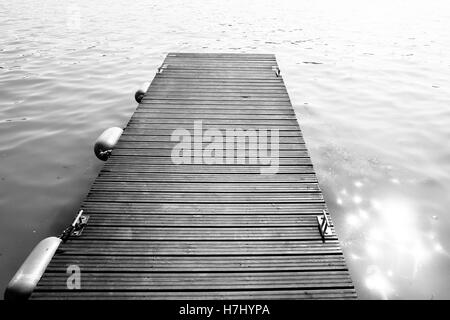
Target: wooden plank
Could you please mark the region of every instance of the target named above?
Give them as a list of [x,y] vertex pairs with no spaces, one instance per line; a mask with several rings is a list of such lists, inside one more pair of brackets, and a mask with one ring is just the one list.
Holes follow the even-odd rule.
[[92,186],[91,190],[125,191],[140,191],[177,192],[228,192],[232,193],[237,192],[249,193],[262,192],[319,192],[320,190],[317,183],[223,183],[219,182],[209,183],[191,183],[187,182],[181,183],[140,182],[135,182],[131,183],[127,182],[118,182],[113,184],[109,182],[95,182]]
[[[113,151],[113,156],[124,156],[147,157],[164,156],[168,157],[172,157],[172,149],[134,149],[118,148]],[[306,150],[279,150],[279,158],[298,158],[307,157],[308,155]],[[203,157],[203,151],[201,150],[198,151],[194,150],[191,153],[192,157]],[[249,158],[249,151],[247,148],[241,155],[248,160]]]
[[244,183],[257,182],[317,182],[316,176],[312,173],[292,174],[282,174],[264,175],[252,173],[253,174],[239,174],[221,173],[201,174],[195,173],[191,174],[183,173],[157,173],[151,172],[147,173],[139,172],[113,172],[104,170],[99,173],[97,181],[124,182],[142,181],[145,182],[198,182],[215,182],[219,181],[226,182],[240,182]]
[[186,83],[188,84],[182,85],[173,86],[167,85],[153,85],[148,89],[148,94],[159,93],[171,93],[175,94],[184,93],[243,93],[260,95],[261,94],[287,94],[287,90],[282,86],[277,86],[273,88],[269,86],[264,87],[258,86],[249,87],[233,86],[213,86],[206,84],[202,86]]
[[[174,131],[166,128],[156,129],[129,128],[127,126],[124,131],[123,136],[129,135],[140,136],[150,136],[155,138],[153,139],[157,139],[162,136],[171,137]],[[302,137],[302,134],[297,130],[279,130],[278,135],[281,139],[284,137]],[[187,135],[191,135],[192,133],[191,131],[186,133],[182,131],[176,133],[180,136]]]
[[184,214],[157,214],[159,213],[144,214],[132,213],[125,210],[126,214],[108,213],[112,209],[105,208],[109,211],[90,212],[89,228],[95,226],[136,227],[236,227],[294,227],[298,228],[305,227],[317,227],[317,220],[315,215],[275,214],[246,214],[241,212],[240,214],[208,214],[190,213],[184,210]]
[[190,240],[168,241],[153,241],[143,240],[139,241],[127,240],[90,240],[79,238],[75,238],[63,244],[60,248],[65,254],[118,256],[134,256],[138,255],[143,256],[201,255],[220,256],[224,255],[243,256],[266,255],[300,255],[343,254],[337,240],[331,240],[324,243],[320,240],[301,241],[295,240],[251,241],[234,241],[230,240],[222,241]]
[[[135,164],[158,165],[173,165],[174,163],[172,157],[139,157],[117,156],[112,159],[110,159],[109,164]],[[293,166],[298,165],[302,166],[307,165],[312,165],[310,158],[280,158],[278,161],[278,166]],[[264,163],[268,163],[270,160],[270,158],[266,158],[258,157],[259,160],[264,159]],[[254,164],[249,163],[244,165],[256,166],[261,167],[260,163]],[[145,138],[149,136],[139,136]],[[240,166],[240,163],[235,165]]]
[[307,215],[311,215],[315,216],[321,214],[324,209],[328,213],[325,202],[317,203],[273,203],[245,204],[229,203],[218,206],[214,204],[200,203],[187,203],[183,204],[171,203],[136,203],[132,202],[126,203],[105,203],[92,201],[92,202],[83,202],[82,207],[86,212],[97,214],[97,213],[106,214],[123,214],[127,216],[130,214],[151,215],[156,214],[173,215],[188,214],[231,215],[234,217],[242,215],[269,215],[271,214],[279,216],[290,215],[296,215],[300,217]]
[[262,69],[253,69],[241,70],[240,68],[230,69],[223,69],[217,68],[213,70],[209,69],[197,68],[189,70],[178,69],[174,68],[167,67],[161,75],[162,77],[166,76],[178,76],[194,78],[204,77],[207,78],[211,77],[216,78],[222,79],[235,78],[250,78],[267,79],[276,78],[276,74],[268,68]]
[[[276,125],[254,124],[241,124],[235,125],[231,122],[226,124],[218,124],[202,123],[202,129],[215,129],[220,130],[224,133],[226,129],[233,130],[238,130],[236,129],[245,130],[268,131],[270,130],[287,131],[297,130],[299,126],[294,124],[290,125]],[[157,129],[166,130],[170,129],[172,132],[176,129],[180,129],[193,130],[195,125],[192,121],[192,123],[178,124],[180,123],[142,123],[130,122],[128,125],[129,128],[137,129],[150,130],[155,130]]]
[[234,114],[230,113],[220,114],[215,114],[193,113],[188,110],[184,112],[178,109],[175,117],[173,113],[157,112],[153,109],[154,110],[139,110],[139,112],[136,112],[132,120],[139,120],[137,119],[147,120],[151,120],[155,121],[159,119],[166,121],[172,121],[184,118],[185,122],[197,120],[207,121],[211,121],[216,119],[229,120],[246,120],[244,121],[252,120],[257,123],[261,120],[273,120],[296,121],[295,114],[283,114],[279,115],[275,114],[261,114],[263,115],[255,114],[254,115],[248,114],[247,115],[240,113]]
[[194,118],[198,117],[209,118],[224,117],[226,116],[230,119],[236,118],[240,116],[244,119],[249,118],[246,116],[252,116],[252,119],[262,117],[268,119],[273,116],[275,120],[279,117],[285,117],[296,116],[292,111],[283,111],[261,110],[257,110],[253,113],[240,110],[232,109],[223,109],[215,113],[206,113],[200,107],[199,109],[193,108],[154,108],[141,108],[135,112],[135,116],[138,117],[144,116],[145,117],[159,117],[168,118],[166,117],[181,118],[183,117],[188,118]]
[[162,77],[157,77],[159,84],[176,85],[192,85],[196,84],[200,85],[217,86],[238,86],[242,88],[257,86],[261,88],[263,87],[282,88],[285,87],[280,79],[263,80],[261,79],[249,79],[241,78],[243,79],[233,78],[224,79],[222,78],[200,78],[178,77]]
[[219,204],[224,203],[271,203],[275,202],[280,203],[317,202],[323,202],[323,198],[321,193],[293,192],[288,193],[272,192],[261,192],[250,195],[246,193],[236,192],[232,194],[220,192],[213,193],[193,192],[158,192],[140,191],[128,192],[124,191],[120,192],[108,191],[104,190],[100,191],[96,191],[88,194],[86,201],[121,202],[143,202],[148,203],[152,202],[200,203],[215,203]]
[[[167,143],[172,142],[172,138],[168,135],[164,136],[158,136],[146,135],[148,136],[140,135],[135,135],[125,132],[121,138],[121,142],[127,141],[130,142],[160,142]],[[301,136],[291,136],[287,137],[279,137],[279,144],[300,144],[304,145],[305,143]],[[269,143],[271,140],[270,135],[268,139]]]
[[[194,241],[200,238],[206,241],[221,241],[225,240],[236,241],[283,240],[321,240],[321,236],[317,231],[317,226],[299,227],[210,227],[203,226],[201,227],[167,227],[125,226],[121,227],[115,226],[103,226],[95,225],[86,227],[83,232],[85,240],[124,240],[139,241],[144,240],[153,241],[157,240],[166,241],[177,241],[181,239]],[[336,236],[330,236],[330,239],[336,239]]]
[[230,100],[242,98],[248,100],[252,99],[257,100],[282,101],[285,100],[290,96],[285,92],[281,92],[277,91],[273,92],[247,92],[243,90],[239,92],[234,92],[230,90],[226,91],[211,90],[205,91],[198,91],[186,90],[182,91],[178,90],[177,91],[149,91],[147,95],[148,98],[161,99],[175,98],[180,99],[192,99],[193,97],[204,98],[208,100],[210,97],[215,98],[223,98],[223,100]]
[[131,291],[125,292],[121,291],[93,292],[79,292],[73,291],[52,292],[42,291],[34,293],[32,298],[38,300],[46,300],[50,299],[61,300],[71,299],[75,300],[94,299],[98,299],[105,300],[109,299],[120,300],[126,300],[130,299],[137,300],[186,300],[188,296],[192,300],[208,300],[213,297],[217,299],[245,300],[250,299],[262,300],[279,299],[306,299],[322,300],[339,299],[356,299],[357,297],[354,289],[338,289],[317,290],[312,289],[304,290],[265,290],[249,291],[243,290],[235,291],[191,291],[187,292],[177,291],[153,291],[149,292],[135,291]]
[[234,83],[217,83],[209,81],[205,82],[200,82],[198,81],[194,83],[186,82],[180,82],[170,81],[166,81],[162,81],[157,85],[152,85],[149,93],[151,94],[152,90],[159,91],[163,91],[196,92],[213,92],[211,91],[224,92],[228,91],[233,92],[245,92],[249,93],[268,92],[285,92],[285,86],[274,83],[260,84],[255,84],[250,82]]
[[156,103],[160,103],[193,104],[205,104],[228,105],[241,106],[252,105],[263,106],[267,105],[274,106],[282,105],[289,106],[289,98],[282,99],[274,98],[271,99],[263,97],[256,99],[244,98],[240,99],[232,98],[224,99],[219,96],[215,97],[209,97],[205,98],[201,97],[184,98],[180,97],[160,98],[156,97],[154,98],[151,96],[147,96],[143,98],[143,102],[146,103],[152,102]]
[[273,54],[249,53],[242,53],[238,54],[232,53],[202,53],[180,52],[171,52],[167,54],[167,57],[182,57],[199,58],[203,59],[208,58],[220,59],[221,58],[231,58],[236,59],[242,61],[250,58],[257,59],[266,59],[275,60],[275,55]]
[[112,257],[100,256],[58,256],[54,258],[48,268],[48,272],[66,272],[67,268],[70,264],[76,264],[86,272],[182,272],[188,270],[199,272],[237,272],[244,269],[248,272],[253,271],[321,271],[338,270],[343,271],[347,270],[344,258],[342,255],[297,256],[293,255],[289,256],[257,256],[253,257],[237,256],[227,256],[226,258],[214,256],[142,256],[128,257],[116,256]]
[[[168,142],[138,141],[120,141],[117,145],[117,149],[169,149],[171,150],[178,145],[180,141],[177,140]],[[249,144],[248,143],[234,142],[233,145],[234,148],[227,148],[227,150],[221,149],[223,154],[226,154],[227,151],[233,150],[255,150],[254,157],[259,157],[259,147],[257,143],[258,135],[257,137],[256,132],[252,139],[255,139],[255,143]],[[278,141],[276,142],[279,147],[279,151],[306,150],[305,144],[299,143],[286,143],[280,144]],[[198,143],[199,148],[201,146],[202,150],[209,146],[211,142],[204,142],[202,143]],[[241,139],[245,141],[249,141],[249,137],[241,137]],[[270,146],[271,139],[268,139],[267,140]],[[177,135],[175,135],[173,139],[176,139]],[[225,137],[220,137],[225,141]],[[269,149],[268,155],[271,154]],[[269,133],[269,138],[270,138],[270,131]],[[234,140],[238,140],[235,137]]]
[[[81,207],[90,218],[80,237],[71,237],[61,245],[32,295],[32,299],[350,299],[356,298],[355,290],[295,114],[281,76],[277,76],[272,68],[278,66],[273,54],[218,54],[168,53],[161,73],[156,74],[147,93],[131,118],[115,148],[94,182]],[[259,147],[242,141],[234,143],[227,161],[207,165],[202,157],[208,141],[200,143],[183,165],[174,163],[172,152],[178,143],[172,136],[175,129],[186,129],[179,134],[185,137],[192,136],[195,122],[202,120],[202,130],[217,129],[225,133],[229,130],[278,130],[278,154],[259,153]],[[82,290],[68,290],[66,269],[71,265],[78,265],[82,272]],[[324,212],[328,215],[332,234],[325,242],[320,235],[316,217]],[[273,174],[260,174],[270,165],[277,167]]]
[[267,70],[268,71],[254,72],[250,71],[246,72],[239,72],[237,68],[234,70],[226,71],[218,72],[220,71],[212,72],[202,72],[180,71],[166,71],[162,74],[157,75],[158,78],[163,79],[174,79],[177,81],[183,81],[189,79],[198,80],[196,81],[210,79],[214,81],[226,81],[230,82],[239,81],[250,81],[259,82],[257,81],[272,83],[274,83],[269,80],[276,80],[277,78],[274,72]]
[[[179,172],[189,174],[195,173],[199,174],[212,173],[224,173],[231,174],[252,173],[261,174],[261,168],[268,168],[268,166],[246,165],[231,165],[221,164],[217,165],[199,164],[190,164],[186,165],[182,164],[165,165],[139,164],[129,164],[125,166],[121,164],[108,163],[104,166],[103,171],[119,171],[124,173],[127,172],[146,172],[163,173],[161,172],[174,173]],[[310,165],[298,165],[294,166],[284,166],[277,168],[276,174],[295,173],[299,174],[304,173],[314,173],[313,167]]]
[[270,71],[274,73],[275,72],[271,69],[277,64],[271,61],[246,61],[228,60],[230,59],[222,60],[216,60],[208,59],[200,61],[195,59],[169,59],[164,65],[164,71],[170,72],[174,70],[192,70],[193,72],[212,71],[234,71],[239,72],[246,71],[251,72],[266,71]]
[[[262,127],[267,126],[267,128],[276,128],[285,127],[296,128],[297,124],[296,120],[291,118],[291,119],[266,120],[254,119],[250,120],[240,119],[205,119],[199,118],[198,121],[202,121],[202,125],[209,126],[209,127],[216,126],[216,128],[224,126],[234,126],[234,128],[246,127],[248,126],[252,127],[257,125]],[[190,128],[194,126],[195,124],[194,120],[190,119],[176,119],[178,118],[169,119],[146,117],[142,117],[141,116],[130,119],[129,125],[144,128],[149,124],[157,126],[157,125],[161,125],[172,124],[179,126],[175,129],[185,125]]]
[[[330,288],[334,287],[343,288],[352,288],[352,283],[347,271],[328,271],[326,272],[295,272],[221,273],[172,273],[168,274],[162,273],[154,273],[150,275],[145,273],[120,273],[121,281],[117,281],[117,275],[109,273],[83,273],[83,286],[84,290],[99,290],[103,291],[124,290],[179,290],[183,291],[190,290],[207,290],[212,287],[218,290],[222,289],[226,290],[237,289],[246,290],[257,289],[285,289]],[[37,291],[43,286],[47,290],[67,290],[67,274],[62,273],[50,273],[44,275],[40,281]]]
[[[168,102],[164,103],[142,102],[138,110],[139,111],[148,111],[154,110],[159,108],[163,108],[167,110],[174,109],[186,111],[195,110],[200,110],[205,111],[205,109],[210,112],[222,111],[237,111],[241,109],[233,105],[218,105],[210,103],[206,104],[201,104],[191,103],[189,104],[173,103]],[[264,106],[258,105],[254,106],[250,105],[247,105],[244,110],[248,112],[252,112],[258,110],[264,112],[269,112],[280,111],[280,113],[285,112],[293,112],[293,110],[287,106]]]
[[164,64],[164,69],[169,70],[173,68],[177,69],[180,68],[188,68],[192,69],[207,68],[231,69],[242,68],[254,70],[266,69],[271,70],[274,65],[277,65],[271,60],[258,60],[260,61],[250,60],[244,61],[225,59],[227,60],[201,59],[203,60],[191,59],[183,59],[179,58],[173,59],[168,57]]

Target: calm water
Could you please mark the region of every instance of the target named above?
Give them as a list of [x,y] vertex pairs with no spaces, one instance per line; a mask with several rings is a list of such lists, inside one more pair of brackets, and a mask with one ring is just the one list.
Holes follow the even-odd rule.
[[102,165],[92,153],[93,140],[108,126],[125,126],[136,106],[133,97],[134,91],[141,82],[151,79],[168,51],[275,53],[306,139],[321,185],[330,208],[360,297],[370,299],[450,299],[450,149],[448,143],[450,139],[450,6],[444,1],[212,1],[81,1],[30,1],[1,1],[0,6],[0,285],[1,291],[34,245],[45,237],[57,234],[72,221],[84,197]]

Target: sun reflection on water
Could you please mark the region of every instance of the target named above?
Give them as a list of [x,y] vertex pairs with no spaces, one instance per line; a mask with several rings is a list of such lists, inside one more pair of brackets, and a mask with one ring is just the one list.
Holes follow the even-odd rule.
[[389,281],[385,275],[381,272],[377,266],[372,265],[368,267],[367,274],[368,274],[365,280],[365,283],[368,289],[376,292],[380,295],[382,299],[388,299],[388,296],[394,291]]
[[364,183],[360,181],[355,181],[352,188],[341,189],[335,203],[346,210],[345,219],[346,228],[352,233],[349,238],[361,240],[359,249],[355,247],[348,255],[352,261],[361,261],[365,266],[365,272],[363,278],[363,285],[376,297],[383,299],[398,298],[401,283],[411,286],[415,279],[423,277],[421,273],[425,267],[431,264],[433,255],[449,256],[447,251],[434,233],[424,226],[422,218],[425,214],[415,207],[409,198],[402,195],[400,191],[393,189],[383,193],[378,192],[376,198],[371,197]]
[[430,257],[430,252],[427,248],[427,244],[419,225],[416,220],[417,214],[407,201],[400,199],[389,198],[381,200],[371,200],[371,207],[376,219],[368,233],[367,238],[367,250],[369,255],[373,260],[378,259],[379,266],[374,270],[373,266],[367,268],[366,284],[369,289],[378,293],[385,300],[395,293],[395,289],[386,275],[391,274],[400,274],[404,277],[414,279],[423,265]]

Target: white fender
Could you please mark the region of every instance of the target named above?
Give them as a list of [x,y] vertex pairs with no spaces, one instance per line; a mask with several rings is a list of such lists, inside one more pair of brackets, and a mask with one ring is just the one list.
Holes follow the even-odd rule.
[[98,159],[105,161],[109,158],[111,152],[119,140],[119,139],[123,132],[123,129],[116,127],[112,127],[107,129],[99,136],[95,142],[94,147],[94,152]]
[[4,296],[5,300],[27,300],[34,290],[58,248],[62,240],[57,237],[48,237],[37,244],[16,273],[9,283],[5,291]]

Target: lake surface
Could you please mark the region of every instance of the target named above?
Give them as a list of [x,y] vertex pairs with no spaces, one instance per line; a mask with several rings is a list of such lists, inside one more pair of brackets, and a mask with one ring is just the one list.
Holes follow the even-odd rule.
[[136,107],[133,93],[142,82],[150,80],[168,52],[220,52],[275,53],[303,132],[360,298],[369,299],[450,299],[450,36],[450,5],[445,1],[188,1],[76,1],[1,1],[0,6],[0,286],[1,292],[35,244],[47,236],[59,234],[74,218],[84,197],[103,164],[95,158],[92,148],[94,139],[108,126],[125,126]]

